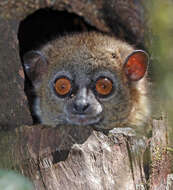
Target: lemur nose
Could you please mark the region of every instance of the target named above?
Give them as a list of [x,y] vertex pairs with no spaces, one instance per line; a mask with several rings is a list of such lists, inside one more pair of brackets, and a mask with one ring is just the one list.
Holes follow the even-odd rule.
[[74,106],[75,111],[80,114],[86,113],[84,112],[88,109],[89,105],[88,103],[82,103],[84,104],[80,103],[75,103]]
[[85,87],[82,88],[78,90],[80,91],[78,91],[73,107],[74,105],[74,111],[78,114],[85,114],[88,109],[90,105],[89,101],[88,100],[87,88]]

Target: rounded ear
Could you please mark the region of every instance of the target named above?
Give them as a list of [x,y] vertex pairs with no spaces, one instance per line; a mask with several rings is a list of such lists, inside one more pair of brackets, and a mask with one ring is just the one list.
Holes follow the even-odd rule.
[[40,78],[43,73],[47,70],[47,66],[48,64],[46,59],[42,52],[38,51],[30,51],[25,54],[24,53],[23,60],[23,64],[25,72],[28,78],[32,81],[33,81]]
[[147,70],[148,63],[149,57],[148,59],[148,55],[145,51],[141,50],[136,50],[130,54],[127,58],[124,65],[124,68],[123,68],[126,75],[129,80],[133,81],[137,81],[143,78]]

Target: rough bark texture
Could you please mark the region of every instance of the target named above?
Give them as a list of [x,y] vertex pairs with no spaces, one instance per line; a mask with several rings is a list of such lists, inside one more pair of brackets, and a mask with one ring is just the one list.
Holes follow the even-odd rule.
[[126,0],[116,0],[118,1],[110,0],[92,0],[94,1],[88,0],[29,0],[27,1],[23,0],[19,1],[15,0],[2,0],[0,3],[0,14],[3,18],[10,19],[14,19],[22,20],[28,15],[32,13],[39,8],[52,7],[57,10],[64,10],[75,13],[83,17],[87,22],[101,31],[107,32],[115,34],[124,38],[124,37],[128,39],[135,44],[143,44],[144,32],[144,15],[143,0],[136,1]]
[[129,189],[127,190],[144,189],[146,182],[145,175],[143,169],[143,153],[145,149],[145,144],[142,146],[143,150],[137,150],[136,141],[134,136],[130,137],[126,137],[122,134],[116,133],[110,133],[109,135],[105,135],[101,132],[94,131],[90,128],[63,126],[56,129],[47,128],[44,126],[39,125],[35,126],[22,126],[12,133],[9,131],[5,138],[1,133],[0,146],[1,151],[8,143],[8,150],[5,155],[1,152],[1,160],[0,167],[10,167],[18,170],[33,181],[36,190],[43,190],[47,189],[51,190],[64,189],[69,189],[79,190],[84,189],[88,190],[101,189],[99,190],[114,189],[120,190]]
[[[56,129],[47,128],[46,126],[23,126],[26,125],[31,125],[32,121],[24,92],[24,76],[20,62],[19,49],[19,43],[17,38],[18,28],[21,20],[38,9],[47,7],[51,7],[56,10],[63,10],[74,13],[83,17],[86,22],[98,30],[117,36],[139,47],[144,46],[143,42],[145,27],[143,1],[119,0],[36,0],[0,0],[0,81],[1,79],[0,91],[0,167],[18,170],[24,175],[28,176],[34,184],[36,190],[78,189],[121,190],[142,190],[147,188],[148,173],[144,169],[149,166],[144,163],[143,156],[145,149],[145,144],[142,139],[138,139],[134,136],[124,136],[123,134],[117,133],[106,135],[100,132],[94,131],[90,128],[71,127],[63,126]],[[168,175],[171,171],[171,164],[170,155],[167,149],[167,123],[161,120],[157,121],[153,120],[153,137],[151,143],[152,160],[150,182],[150,189],[154,190],[163,189],[172,190],[172,174]]]
[[24,76],[20,61],[18,49],[17,30],[18,21],[14,19],[10,19],[10,20],[0,17],[0,35],[1,33],[0,40],[0,82],[1,80],[0,89],[0,128],[11,128],[19,126],[23,124],[31,124],[32,122],[29,111],[27,107],[27,101],[26,97],[24,93]]
[[163,119],[159,120],[155,120],[155,118],[152,122],[153,133],[151,141],[151,155],[152,159],[151,170],[150,186],[152,190],[160,190],[171,189],[171,175],[167,175],[171,173],[172,167],[172,158],[171,154],[168,149],[169,145],[168,144],[168,122],[165,116]]

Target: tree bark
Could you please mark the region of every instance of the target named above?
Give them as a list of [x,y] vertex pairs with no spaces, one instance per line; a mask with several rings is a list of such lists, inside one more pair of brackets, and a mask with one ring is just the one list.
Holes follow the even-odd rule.
[[[147,166],[150,167],[150,185],[147,181],[147,172],[144,172],[144,167],[146,164],[144,160],[144,156],[147,148],[145,139],[139,138],[132,133],[127,134],[127,129],[120,129],[112,130],[108,135],[101,132],[95,131],[89,128],[65,126],[61,126],[55,129],[40,125],[32,126],[22,126],[14,131],[1,133],[0,144],[0,167],[14,169],[19,171],[24,175],[30,178],[34,185],[36,190],[43,190],[47,189],[51,190],[60,189],[87,189],[109,189],[126,190],[146,189],[148,188],[154,190],[166,189],[171,190],[172,186],[171,163],[172,163],[171,156],[167,150],[166,136],[166,125],[164,120],[153,120],[153,136],[151,139],[151,158],[152,164]],[[157,130],[161,128],[161,132]]]
[[171,173],[172,169],[172,156],[170,151],[169,150],[169,146],[168,141],[169,137],[168,128],[168,119],[164,116],[161,117],[163,118],[159,120],[155,120],[155,118],[152,122],[152,130],[153,132],[151,142],[151,153],[152,163],[150,167],[151,168],[150,183],[151,190],[171,190],[172,185],[171,178],[172,175],[168,175]]
[[[83,190],[94,189],[113,189],[122,190],[127,189],[131,190],[136,189],[144,189],[146,184],[146,180],[143,168],[143,155],[145,146],[145,142],[137,142],[134,135],[130,136],[125,136],[122,132],[112,131],[107,135],[101,132],[95,131],[90,128],[63,126],[54,129],[39,125],[36,126],[23,126],[15,130],[15,132],[9,132],[4,135],[1,132],[0,148],[1,152],[0,159],[1,157],[0,167],[10,168],[18,170],[26,176],[30,178],[34,184],[36,190],[43,190],[47,189],[51,190],[64,189],[85,189]],[[4,151],[4,147],[8,147],[8,151]]]
[[[100,190],[139,190],[150,189],[154,190],[163,189],[170,190],[173,188],[172,166],[172,157],[169,145],[168,123],[163,119],[152,121],[153,133],[148,141],[144,138],[136,136],[133,133],[127,134],[128,130],[123,131],[117,129],[107,134],[102,133],[89,128],[64,126],[60,126],[55,129],[40,125],[32,126],[32,119],[27,104],[27,100],[24,91],[24,76],[20,62],[19,49],[19,44],[17,36],[19,23],[28,15],[41,8],[52,7],[56,10],[64,10],[68,12],[72,12],[83,17],[86,22],[100,31],[116,36],[129,42],[137,47],[145,46],[144,40],[144,31],[146,30],[144,9],[142,1],[120,0],[92,0],[54,0],[23,0],[19,1],[15,0],[0,0],[0,80],[1,78],[0,93],[0,167],[17,170],[22,174],[30,178],[34,185],[36,190],[74,189],[91,190],[99,189]],[[149,161],[149,152],[152,155]]]

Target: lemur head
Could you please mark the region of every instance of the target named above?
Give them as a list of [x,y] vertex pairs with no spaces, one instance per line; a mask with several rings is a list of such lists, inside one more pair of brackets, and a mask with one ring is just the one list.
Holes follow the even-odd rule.
[[148,106],[147,85],[146,75],[148,60],[147,54],[141,50],[136,50],[128,44],[109,36],[91,32],[92,33],[85,33],[69,35],[64,37],[53,40],[44,45],[39,49],[28,52],[23,56],[24,64],[24,69],[28,79],[32,82],[33,90],[36,96],[33,111],[42,123],[53,126],[57,126],[61,124],[79,125],[86,126],[90,125],[102,129],[111,129],[117,127],[123,127],[131,125],[140,125],[144,123],[148,117],[150,110]]

